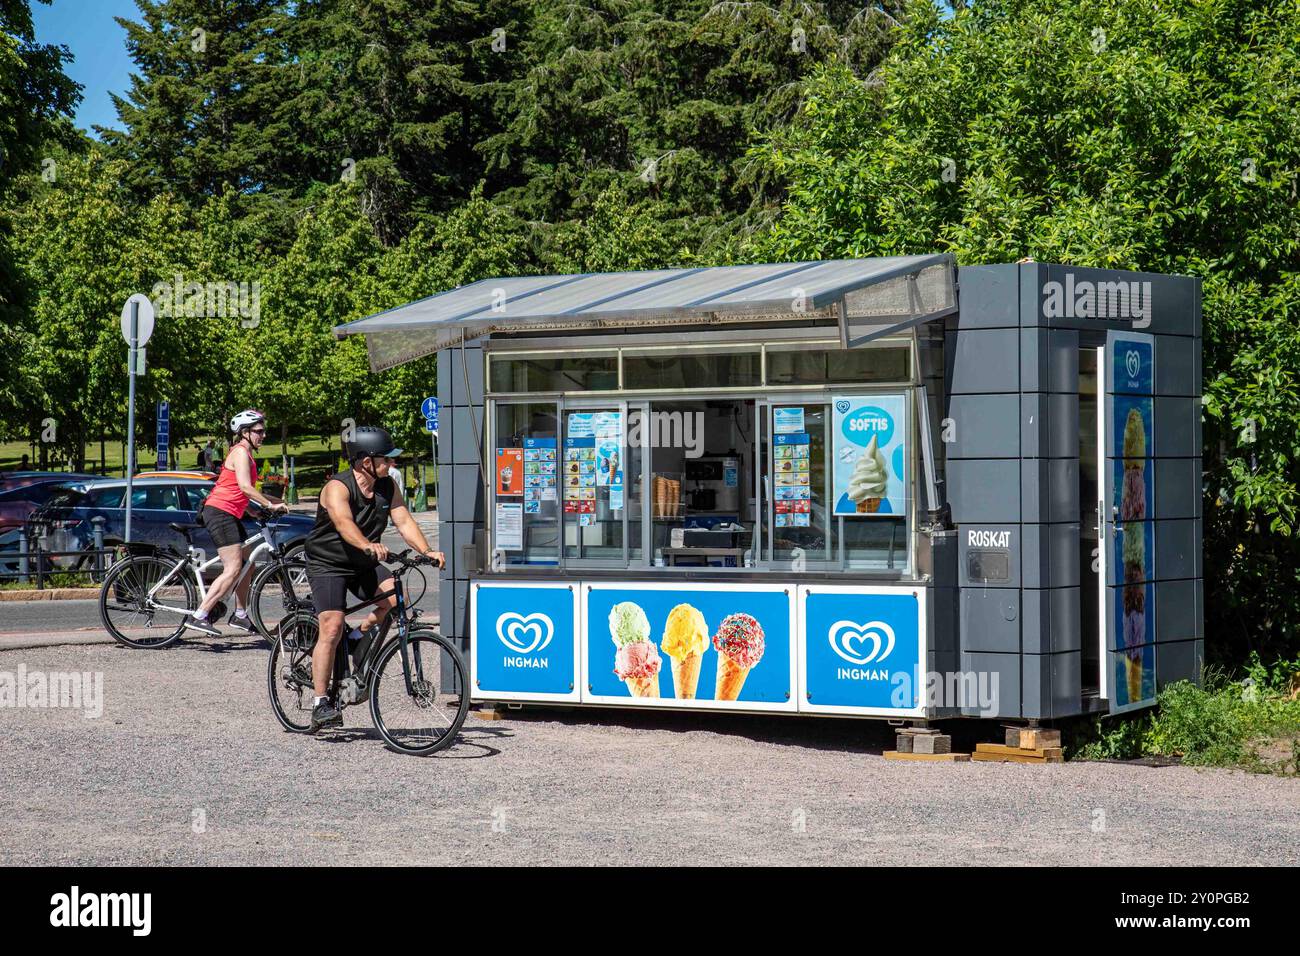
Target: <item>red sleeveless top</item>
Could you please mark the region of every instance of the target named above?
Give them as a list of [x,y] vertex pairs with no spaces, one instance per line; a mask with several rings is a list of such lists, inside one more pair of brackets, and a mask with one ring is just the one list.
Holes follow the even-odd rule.
[[[205,501],[205,505],[217,508],[239,519],[243,517],[249,503],[249,497],[240,489],[236,473],[223,463],[214,486]],[[252,485],[256,485],[258,480],[256,463],[249,451]]]

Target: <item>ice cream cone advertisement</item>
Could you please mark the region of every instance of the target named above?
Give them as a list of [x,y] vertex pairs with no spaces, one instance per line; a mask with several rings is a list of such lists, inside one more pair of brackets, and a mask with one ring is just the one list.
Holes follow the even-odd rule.
[[701,612],[690,604],[683,603],[675,606],[669,613],[664,627],[661,650],[670,658],[674,697],[680,699],[695,699],[703,657],[710,644],[708,627]]
[[733,613],[723,620],[713,638],[713,644],[718,653],[714,699],[734,701],[738,699],[750,670],[762,660],[765,644],[762,627],[753,616],[742,613]]
[[1110,343],[1113,359],[1110,365],[1112,396],[1111,433],[1115,532],[1111,547],[1114,643],[1110,695],[1113,708],[1126,708],[1151,701],[1155,695],[1154,663],[1155,647],[1154,489],[1152,367],[1153,345],[1149,337],[1112,336]]
[[585,634],[584,643],[584,701],[707,709],[794,710],[793,592],[779,585],[671,584],[654,582],[601,584],[583,583]]
[[896,516],[905,514],[908,493],[907,410],[906,396],[894,394],[834,398],[833,459],[833,513],[837,516]]
[[661,661],[658,649],[650,639],[650,625],[643,610],[635,602],[627,601],[615,605],[609,612],[608,621],[610,635],[615,647],[614,673],[625,685],[632,698],[658,698]]

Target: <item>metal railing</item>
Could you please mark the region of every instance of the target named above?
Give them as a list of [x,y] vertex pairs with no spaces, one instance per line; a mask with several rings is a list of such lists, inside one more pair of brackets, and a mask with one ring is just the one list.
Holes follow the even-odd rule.
[[[53,550],[45,548],[46,533],[36,531],[36,526],[28,524],[19,536],[17,549],[0,550],[0,582],[13,581],[22,584],[34,584],[38,590],[44,590],[51,576],[86,576],[92,583],[99,582],[117,558],[117,548],[104,546],[104,517],[90,518],[93,531],[93,547],[74,550]],[[77,567],[59,568],[52,565],[51,559],[78,557]]]

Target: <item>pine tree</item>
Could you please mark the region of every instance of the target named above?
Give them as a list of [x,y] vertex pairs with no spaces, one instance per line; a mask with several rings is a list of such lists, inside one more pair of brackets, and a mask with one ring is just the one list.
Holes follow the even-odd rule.
[[104,137],[130,165],[131,184],[145,195],[166,187],[198,206],[227,186],[241,192],[272,195],[303,191],[300,145],[291,111],[296,73],[285,39],[289,24],[289,0],[137,0],[141,21],[117,18],[127,33],[127,48],[139,72],[133,74],[130,94],[113,99],[125,131],[100,130]]

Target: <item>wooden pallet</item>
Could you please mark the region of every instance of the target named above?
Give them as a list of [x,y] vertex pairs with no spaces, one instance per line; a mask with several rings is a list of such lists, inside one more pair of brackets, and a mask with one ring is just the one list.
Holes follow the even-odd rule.
[[976,744],[976,749],[971,759],[978,762],[1050,763],[1064,763],[1062,748],[1058,747],[1029,749],[989,743]]
[[887,751],[882,754],[886,760],[925,762],[968,762],[972,759],[970,754],[960,753],[947,753],[935,754],[893,751]]

